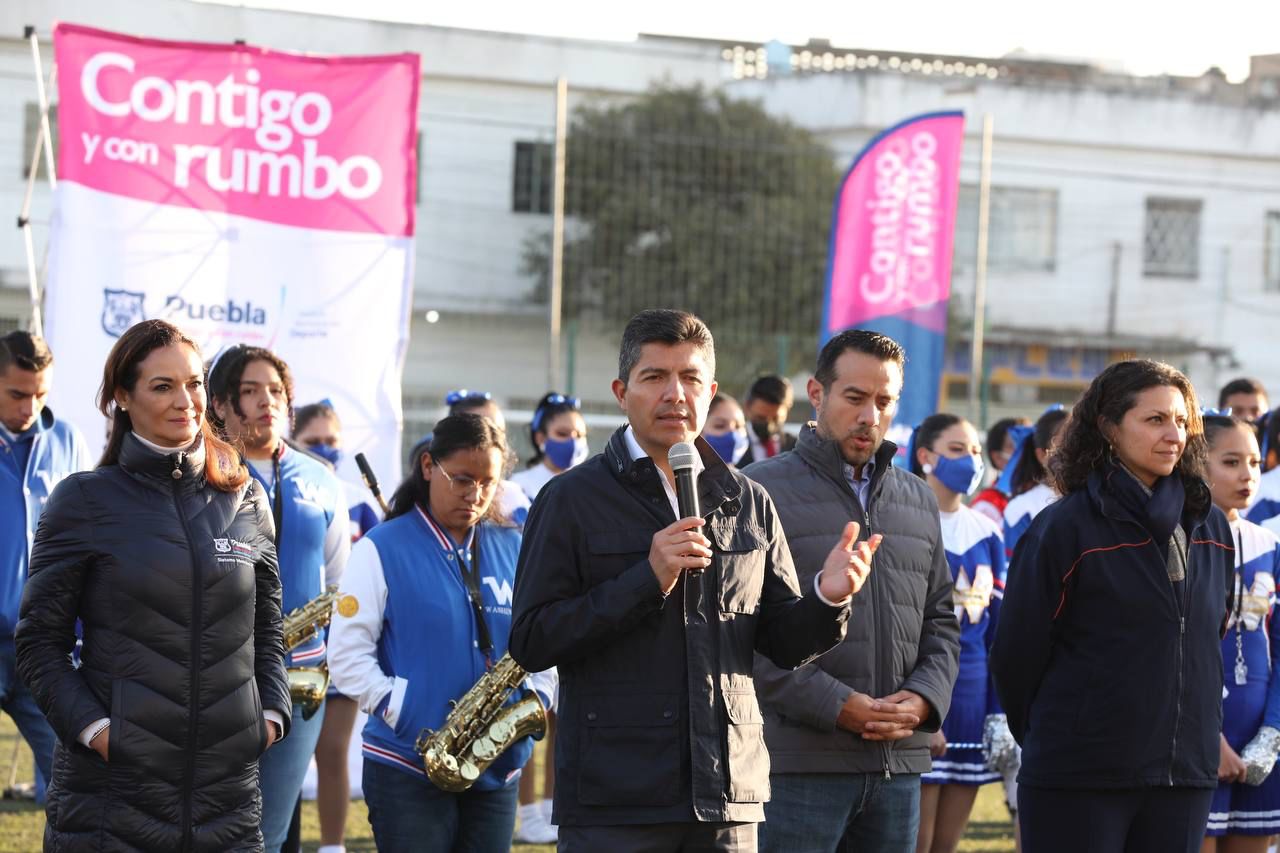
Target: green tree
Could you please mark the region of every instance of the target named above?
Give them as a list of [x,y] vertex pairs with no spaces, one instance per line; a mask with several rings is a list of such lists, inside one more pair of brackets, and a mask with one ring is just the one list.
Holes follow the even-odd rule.
[[[779,338],[797,369],[812,361],[820,322],[831,205],[840,176],[832,151],[807,130],[768,114],[758,102],[733,99],[722,90],[660,85],[640,97],[624,101],[600,100],[576,108],[572,116],[566,145],[566,233],[563,305],[566,318],[618,328],[631,314],[648,307],[681,307],[701,315],[713,329],[726,368],[725,349],[733,350],[741,371],[776,368]],[[534,299],[545,302],[549,281],[550,235],[541,228],[525,241],[524,271],[535,277]]]

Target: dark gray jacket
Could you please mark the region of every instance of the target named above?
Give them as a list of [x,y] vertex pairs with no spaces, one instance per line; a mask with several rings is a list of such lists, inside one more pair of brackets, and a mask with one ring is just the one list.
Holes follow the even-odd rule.
[[[849,630],[842,644],[816,661],[794,671],[783,671],[757,654],[755,672],[757,688],[765,714],[765,734],[775,773],[927,772],[931,766],[927,733],[938,729],[948,710],[958,668],[959,630],[952,603],[953,585],[941,538],[939,514],[935,496],[919,478],[891,465],[896,446],[885,441],[876,455],[868,516],[846,476],[838,443],[820,438],[811,423],[802,430],[796,450],[750,466],[744,473],[768,489],[781,519],[803,589],[807,587],[849,520],[862,524],[860,539],[877,532],[885,536],[874,558],[868,582],[854,600]],[[870,742],[835,726],[839,710],[854,691],[881,698],[902,689],[915,691],[929,703],[934,712],[911,737],[894,743]]]
[[645,824],[690,821],[760,821],[769,795],[769,764],[752,674],[755,650],[782,667],[797,667],[841,641],[850,608],[828,606],[814,595],[812,569],[807,586],[799,589],[786,541],[772,503],[763,489],[727,467],[701,438],[696,443],[706,468],[699,479],[700,506],[714,553],[711,567],[695,575],[685,574],[664,599],[648,559],[653,534],[676,520],[652,459],[632,460],[620,429],[602,454],[553,479],[539,494],[528,517],[516,575],[510,653],[524,668],[535,671],[558,665],[561,682],[556,749],[557,780],[554,807],[556,822],[563,825]]

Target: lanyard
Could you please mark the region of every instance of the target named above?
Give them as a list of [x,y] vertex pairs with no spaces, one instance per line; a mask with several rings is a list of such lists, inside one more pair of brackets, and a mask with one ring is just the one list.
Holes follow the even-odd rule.
[[1233,673],[1235,682],[1238,686],[1247,684],[1248,668],[1243,655],[1242,627],[1242,609],[1244,593],[1243,557],[1242,536],[1241,532],[1237,529],[1237,541],[1235,575],[1235,591],[1234,610],[1236,642],[1236,656]]
[[[471,530],[471,557],[468,566],[468,560],[457,554],[457,562],[470,601],[477,629],[478,646],[485,659],[487,668],[492,666],[493,645],[491,635],[484,616],[483,602],[480,587],[480,572],[479,525]],[[452,540],[448,533],[440,527],[426,510],[419,507],[420,512],[436,534],[442,546],[454,554],[458,549],[452,548]]]
[[273,520],[275,527],[275,543],[278,553],[283,537],[282,525],[283,521],[283,490],[281,480],[280,459],[284,451],[284,443],[282,442],[272,454],[272,482],[270,486],[257,474],[252,465],[246,464],[250,472],[264,488],[271,499]]
[[478,528],[472,530],[472,541],[470,565],[459,556],[458,563],[468,591],[476,623],[480,650],[485,658],[487,667],[491,667],[493,663],[492,659],[493,645],[484,614],[480,585],[480,570],[479,531]]

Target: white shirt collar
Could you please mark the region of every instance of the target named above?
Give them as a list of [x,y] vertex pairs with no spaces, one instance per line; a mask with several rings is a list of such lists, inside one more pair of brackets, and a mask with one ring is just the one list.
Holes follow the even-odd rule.
[[[632,428],[629,424],[624,432],[624,438],[630,455],[633,461],[649,457],[648,453],[643,450],[634,435]],[[673,483],[669,481],[662,469],[655,462],[655,468],[658,472],[662,484],[676,517],[680,517],[677,497]],[[705,467],[699,454],[695,454],[694,463],[694,478],[695,484]]]

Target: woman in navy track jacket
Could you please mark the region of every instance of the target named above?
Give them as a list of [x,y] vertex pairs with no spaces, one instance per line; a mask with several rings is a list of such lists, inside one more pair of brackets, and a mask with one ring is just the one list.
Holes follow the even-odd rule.
[[1018,807],[1025,851],[1195,851],[1199,849],[1218,772],[1222,682],[1221,638],[1234,549],[1225,515],[1213,505],[1204,479],[1206,447],[1195,393],[1185,375],[1162,363],[1135,360],[1113,364],[1097,377],[1074,408],[1049,468],[1062,498],[1038,517],[1016,548],[990,664],[1012,732],[1023,748]]

